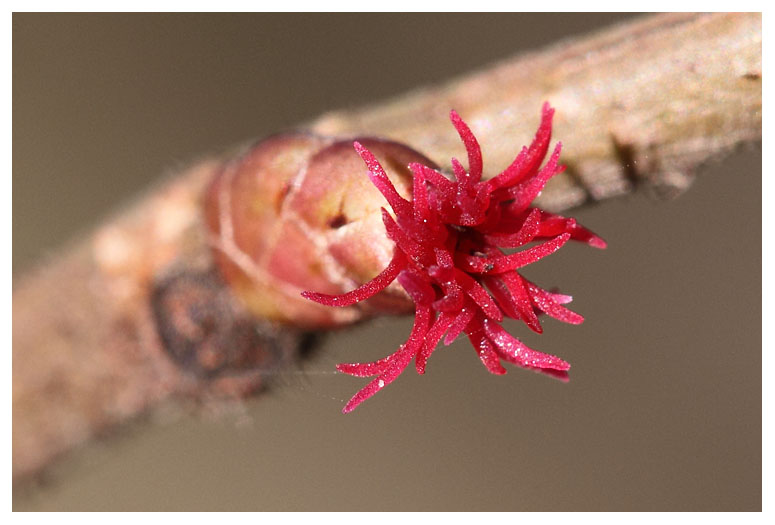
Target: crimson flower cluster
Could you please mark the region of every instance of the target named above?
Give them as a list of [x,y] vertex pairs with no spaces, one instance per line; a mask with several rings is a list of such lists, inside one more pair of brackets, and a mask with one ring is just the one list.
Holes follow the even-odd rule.
[[[354,376],[375,378],[347,402],[342,412],[348,413],[397,378],[414,357],[417,372],[423,375],[428,359],[441,340],[448,346],[462,333],[467,336],[485,367],[493,374],[505,374],[501,360],[566,379],[570,365],[560,358],[531,349],[500,326],[505,316],[521,320],[535,332],[543,332],[537,314],[542,313],[566,323],[580,324],[584,317],[564,307],[572,297],[545,290],[521,276],[517,270],[555,252],[571,239],[604,249],[606,242],[571,219],[529,206],[551,177],[565,170],[558,162],[562,145],[558,142],[545,166],[540,166],[550,146],[553,110],[547,103],[543,106],[541,123],[534,139],[502,173],[488,180],[481,180],[483,163],[480,146],[470,129],[455,111],[451,111],[451,120],[466,148],[468,159],[468,171],[453,157],[454,180],[422,164],[410,164],[413,175],[413,194],[411,202],[400,196],[373,154],[356,141],[354,147],[367,166],[369,178],[384,196],[392,209],[393,215],[383,208],[382,215],[388,237],[395,243],[394,255],[386,268],[373,279],[351,292],[336,296],[309,292],[301,294],[306,298],[330,306],[348,306],[372,297],[397,279],[416,305],[414,324],[409,339],[392,354],[374,362],[339,364],[337,370]],[[509,254],[502,249],[522,248],[534,241],[544,241]]]

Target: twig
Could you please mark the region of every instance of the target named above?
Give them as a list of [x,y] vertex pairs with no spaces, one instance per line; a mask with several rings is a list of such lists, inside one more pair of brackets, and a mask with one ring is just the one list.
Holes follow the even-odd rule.
[[[18,284],[13,301],[13,478],[34,475],[58,455],[174,397],[241,397],[264,386],[264,372],[293,356],[306,334],[253,320],[231,296],[212,267],[210,251],[203,233],[200,200],[204,186],[220,166],[217,161],[203,161]],[[761,138],[761,15],[660,15],[510,60],[472,75],[366,108],[327,114],[309,126],[317,132],[339,135],[374,134],[402,141],[440,162],[463,153],[446,117],[452,107],[465,117],[484,146],[485,171],[503,169],[535,128],[541,103],[548,99],[557,109],[555,135],[564,141],[569,173],[553,180],[540,198],[543,206],[557,211],[586,202],[625,193],[640,181],[671,192],[686,188],[695,166],[738,145]]]
[[526,144],[539,119],[537,108],[547,99],[557,110],[554,133],[564,144],[563,162],[570,167],[570,174],[552,179],[541,197],[540,206],[557,211],[584,203],[587,199],[601,199],[629,192],[633,183],[645,182],[671,192],[687,188],[694,168],[709,158],[744,142],[761,138],[761,18],[759,14],[719,15],[674,14],[658,16],[631,23],[576,41],[564,42],[542,51],[518,57],[438,87],[420,90],[373,107],[327,114],[314,124],[316,130],[332,134],[377,133],[411,145],[421,152],[431,152],[436,162],[448,162],[449,157],[463,155],[457,136],[449,132],[448,113],[451,107],[463,115],[480,141],[486,161],[485,172],[496,173],[512,160],[516,145]]

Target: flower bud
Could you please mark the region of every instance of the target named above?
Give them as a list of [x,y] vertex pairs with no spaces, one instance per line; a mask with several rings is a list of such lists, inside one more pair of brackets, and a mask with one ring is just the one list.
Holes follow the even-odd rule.
[[[237,158],[224,163],[205,193],[205,217],[216,264],[233,291],[256,317],[311,328],[327,328],[356,321],[376,313],[401,313],[412,311],[412,302],[397,282],[368,301],[344,308],[334,309],[303,299],[301,291],[316,290],[330,294],[340,294],[374,278],[392,258],[394,244],[384,233],[380,208],[384,205],[384,198],[366,175],[367,169],[353,147],[353,140],[340,141],[307,133],[290,133],[272,136],[254,145]],[[392,141],[372,138],[356,138],[379,157],[396,189],[404,198],[410,199],[412,174],[407,165],[414,163],[436,166],[432,161],[408,147]]]

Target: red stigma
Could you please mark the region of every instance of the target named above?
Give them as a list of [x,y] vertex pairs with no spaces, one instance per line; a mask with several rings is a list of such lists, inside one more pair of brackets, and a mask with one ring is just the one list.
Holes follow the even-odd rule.
[[[346,414],[397,378],[414,357],[418,373],[423,374],[429,357],[441,339],[449,346],[461,332],[467,336],[484,366],[493,374],[505,374],[501,360],[567,380],[568,363],[560,358],[531,349],[507,332],[501,325],[504,317],[523,320],[534,332],[543,332],[537,315],[542,313],[566,323],[579,324],[584,318],[565,307],[572,297],[542,289],[519,274],[517,270],[555,252],[571,239],[599,248],[605,248],[605,241],[573,220],[529,206],[550,178],[564,170],[558,163],[562,144],[557,143],[545,166],[540,166],[548,151],[554,110],[546,103],[543,107],[541,123],[531,145],[524,148],[508,167],[492,179],[482,181],[482,158],[480,146],[470,129],[455,111],[451,111],[451,120],[467,150],[468,171],[456,159],[452,159],[454,180],[424,165],[410,164],[414,176],[412,202],[401,197],[372,153],[356,141],[354,147],[367,166],[369,178],[385,197],[393,212],[382,209],[383,220],[388,237],[395,243],[394,255],[389,265],[375,278],[349,293],[336,296],[306,292],[302,296],[329,306],[348,306],[372,297],[397,279],[416,305],[414,325],[407,341],[392,354],[375,362],[339,364],[337,370],[354,376],[375,378],[352,398],[343,409]],[[534,241],[543,241],[511,254],[504,254],[503,248],[521,248]]]

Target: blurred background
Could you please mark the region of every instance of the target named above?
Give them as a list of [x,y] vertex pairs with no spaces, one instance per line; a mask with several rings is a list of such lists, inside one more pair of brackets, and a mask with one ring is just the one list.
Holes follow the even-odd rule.
[[[761,151],[754,146],[702,169],[692,189],[674,201],[658,201],[643,193],[586,207],[573,214],[610,243],[606,252],[572,245],[526,270],[527,278],[574,295],[573,307],[587,318],[580,327],[547,320],[541,337],[514,323],[507,328],[533,347],[568,359],[573,365],[568,385],[512,367],[504,377],[489,376],[464,340],[435,352],[424,378],[408,371],[394,385],[346,417],[340,407],[365,381],[332,373],[337,362],[378,358],[392,352],[408,335],[412,319],[382,319],[331,335],[312,358],[275,378],[273,390],[220,415],[165,414],[136,424],[109,440],[76,452],[51,470],[43,483],[14,492],[14,510],[761,510]],[[636,16],[604,14],[153,14],[13,14],[13,270],[15,279],[192,159],[312,119],[324,111],[371,102],[482,67],[491,62]]]

